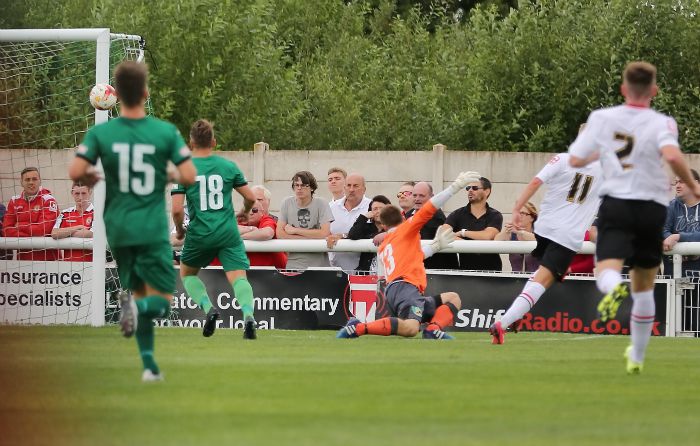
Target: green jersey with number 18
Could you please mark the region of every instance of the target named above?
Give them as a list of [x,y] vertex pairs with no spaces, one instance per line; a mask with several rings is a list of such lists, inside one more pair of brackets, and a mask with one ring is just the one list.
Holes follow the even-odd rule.
[[151,117],[132,119],[120,117],[92,127],[87,133],[76,154],[94,165],[101,158],[106,184],[104,219],[109,247],[145,245],[168,240],[168,221],[165,202],[165,190],[167,183],[167,163],[170,159],[176,166],[190,158],[191,153],[176,127],[170,123]]
[[232,189],[248,184],[243,174],[235,163],[214,155],[206,157],[193,157],[193,162],[197,170],[197,176],[194,184],[185,188],[177,184],[172,190],[172,194],[186,194],[189,218],[189,225],[187,230],[186,243],[196,243],[197,247],[209,248],[231,246],[240,242],[240,238],[232,202]]

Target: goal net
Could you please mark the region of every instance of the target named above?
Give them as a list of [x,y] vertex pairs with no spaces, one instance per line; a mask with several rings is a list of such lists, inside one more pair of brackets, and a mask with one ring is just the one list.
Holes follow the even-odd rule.
[[[101,219],[104,185],[97,185],[90,198],[93,207],[74,197],[67,169],[74,152],[89,127],[110,118],[109,113],[118,113],[116,106],[112,112],[96,111],[89,103],[89,91],[95,83],[108,83],[114,66],[124,60],[142,61],[144,57],[144,41],[138,36],[109,33],[109,29],[0,30],[0,205],[0,211],[8,213],[0,242],[0,323],[28,323],[47,324],[60,323],[101,325],[112,320],[118,310],[112,293],[120,289],[119,280],[106,248]],[[35,167],[39,171],[25,175],[40,175],[40,189],[35,193],[26,193],[19,174],[27,167]],[[52,219],[59,219],[59,230],[80,225],[91,227],[93,235],[76,232],[80,237],[70,236],[70,229],[52,234],[55,224]],[[6,211],[13,200],[12,212]]]

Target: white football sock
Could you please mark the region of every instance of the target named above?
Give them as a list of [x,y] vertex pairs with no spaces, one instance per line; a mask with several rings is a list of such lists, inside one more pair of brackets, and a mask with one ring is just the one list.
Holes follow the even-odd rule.
[[630,323],[632,346],[633,346],[630,359],[636,362],[643,362],[646,349],[650,339],[654,322],[655,314],[655,303],[652,290],[641,292],[632,292],[633,303],[631,313]]
[[523,317],[537,302],[546,290],[544,286],[539,283],[532,280],[528,280],[521,293],[516,298],[510,307],[500,320],[502,325],[502,328],[505,329],[515,322]]
[[617,271],[612,269],[605,269],[600,273],[596,279],[596,283],[597,287],[603,294],[607,294],[611,292],[618,284],[622,283],[622,278],[621,273]]

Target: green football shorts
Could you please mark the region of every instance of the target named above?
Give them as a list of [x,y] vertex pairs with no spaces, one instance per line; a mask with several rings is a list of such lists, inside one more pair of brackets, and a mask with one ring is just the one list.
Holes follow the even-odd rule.
[[126,289],[135,290],[142,288],[145,283],[163,293],[174,293],[177,275],[173,265],[173,259],[172,248],[168,241],[164,241],[154,244],[119,247],[111,250],[116,261],[120,280],[122,287]]
[[217,256],[224,270],[224,271],[247,270],[251,267],[242,242],[235,246],[221,247],[199,247],[197,243],[188,243],[186,238],[180,259],[181,263],[191,267],[202,268],[208,266]]

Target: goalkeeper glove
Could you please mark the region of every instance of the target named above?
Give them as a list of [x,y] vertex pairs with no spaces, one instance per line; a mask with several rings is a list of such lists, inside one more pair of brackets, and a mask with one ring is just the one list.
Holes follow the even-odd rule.
[[450,187],[451,192],[454,194],[463,189],[470,183],[479,181],[481,176],[478,172],[469,171],[467,172],[461,172],[453,183]]
[[451,226],[447,225],[441,225],[438,229],[434,238],[430,245],[432,252],[436,253],[449,246],[455,239],[455,235],[453,231]]

